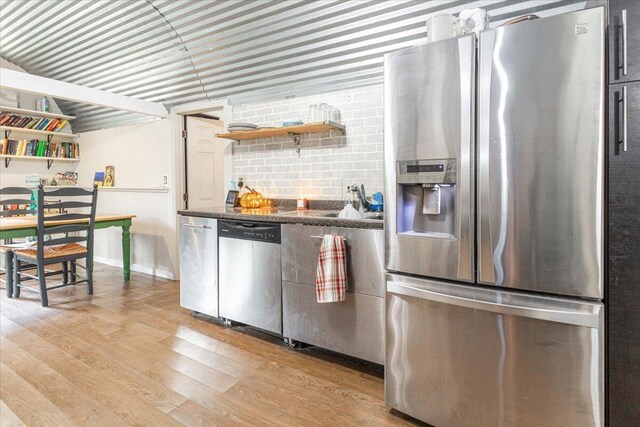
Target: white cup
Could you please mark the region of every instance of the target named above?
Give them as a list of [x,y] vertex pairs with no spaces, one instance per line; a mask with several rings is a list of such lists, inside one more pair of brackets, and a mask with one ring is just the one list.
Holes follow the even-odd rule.
[[433,42],[450,38],[458,35],[457,25],[458,21],[456,17],[452,15],[443,13],[434,15],[428,18],[426,22],[427,32],[427,42]]

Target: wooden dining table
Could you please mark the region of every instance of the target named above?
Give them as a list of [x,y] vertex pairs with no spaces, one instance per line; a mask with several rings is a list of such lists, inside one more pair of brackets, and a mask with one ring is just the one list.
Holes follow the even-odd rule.
[[[135,215],[112,214],[96,214],[94,229],[102,229],[112,227],[118,227],[122,228],[123,275],[126,282],[130,279],[130,228],[132,223],[132,219],[136,217]],[[0,218],[0,240],[36,236],[36,228],[37,216],[24,216],[22,217],[14,217]],[[46,225],[58,225],[88,222],[87,218],[77,220],[55,221],[48,221]]]

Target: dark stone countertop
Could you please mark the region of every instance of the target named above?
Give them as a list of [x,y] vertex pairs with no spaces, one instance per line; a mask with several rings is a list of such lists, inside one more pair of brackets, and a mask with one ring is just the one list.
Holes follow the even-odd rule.
[[343,219],[335,217],[326,217],[327,214],[337,214],[340,210],[327,210],[311,209],[303,211],[298,211],[294,208],[286,206],[279,207],[255,209],[229,208],[222,207],[198,210],[178,210],[178,214],[184,216],[213,218],[218,219],[256,221],[268,222],[286,224],[301,224],[315,226],[323,226],[353,228],[368,229],[383,229],[383,221],[379,219]]

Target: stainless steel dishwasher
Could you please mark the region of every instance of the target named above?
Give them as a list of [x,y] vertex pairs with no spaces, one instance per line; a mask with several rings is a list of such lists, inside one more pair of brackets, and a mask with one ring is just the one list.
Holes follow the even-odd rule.
[[180,305],[185,308],[216,317],[218,316],[218,300],[217,219],[180,216],[180,247],[181,251],[180,264]]
[[219,248],[219,317],[245,324],[282,335],[282,289],[280,244],[281,240],[281,224],[240,221],[230,221],[218,220]]

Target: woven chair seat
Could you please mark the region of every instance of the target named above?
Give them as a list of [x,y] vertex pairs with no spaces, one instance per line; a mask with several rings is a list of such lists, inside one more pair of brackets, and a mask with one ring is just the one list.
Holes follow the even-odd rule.
[[[47,259],[75,255],[80,255],[87,254],[87,248],[76,243],[51,246],[46,246],[44,249],[44,258]],[[25,249],[15,250],[14,253],[24,257],[36,259],[37,255],[37,248]]]
[[28,249],[32,247],[35,247],[35,242],[21,242],[23,243],[19,243],[0,245],[0,252],[14,252],[21,249]]

